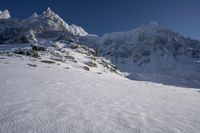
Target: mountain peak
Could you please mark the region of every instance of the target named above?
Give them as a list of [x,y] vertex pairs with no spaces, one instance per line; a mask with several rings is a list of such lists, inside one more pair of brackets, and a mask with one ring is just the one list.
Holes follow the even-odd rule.
[[29,18],[24,20],[22,26],[27,28],[27,26],[29,30],[32,29],[33,29],[42,33],[43,29],[47,30],[58,31],[64,31],[69,33],[70,34],[77,36],[87,36],[88,34],[82,27],[74,25],[73,24],[70,26],[57,14],[50,9],[50,7],[48,7],[41,15],[37,15],[37,13],[35,13],[30,17]]
[[151,22],[138,28],[137,27],[137,31],[145,32],[153,35],[153,33],[156,33],[161,30],[165,30],[168,29],[162,26],[157,22],[155,21],[151,21]]
[[156,21],[151,21],[150,23],[145,26],[152,29],[162,28],[162,26]]
[[46,11],[43,12],[43,15],[50,17],[51,16],[57,16],[57,14],[52,11],[50,7],[48,7]]
[[29,17],[29,19],[35,18],[39,16],[38,15],[35,11],[32,15],[32,16]]
[[33,13],[32,17],[37,17],[38,16],[36,12],[34,13]]
[[157,21],[152,21],[148,24],[153,25],[159,25]]
[[50,6],[49,8],[48,6],[47,11],[51,11]]
[[7,19],[11,17],[9,11],[7,10],[1,11],[0,9],[0,19]]
[[49,6],[46,11],[48,13],[53,13],[53,12]]

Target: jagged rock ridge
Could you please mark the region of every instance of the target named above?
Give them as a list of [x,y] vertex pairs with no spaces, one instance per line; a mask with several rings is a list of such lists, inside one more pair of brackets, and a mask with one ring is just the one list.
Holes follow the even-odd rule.
[[35,13],[30,17],[27,19],[22,20],[12,19],[0,19],[0,43],[23,43],[35,41],[38,39],[49,39],[54,40],[62,38],[63,39],[67,39],[79,37],[83,36],[87,36],[88,34],[84,29],[79,26],[73,25],[75,24],[69,25],[61,18],[49,8],[48,9],[41,14],[42,15],[37,15],[37,13]]

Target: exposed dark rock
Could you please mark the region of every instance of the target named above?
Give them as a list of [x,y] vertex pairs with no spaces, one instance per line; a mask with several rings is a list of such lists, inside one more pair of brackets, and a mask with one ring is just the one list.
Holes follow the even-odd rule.
[[65,60],[61,58],[50,58],[55,61],[64,62]]
[[38,58],[39,56],[39,54],[37,52],[32,50],[22,49],[18,48],[20,49],[15,50],[14,53],[17,54],[28,56],[35,57],[33,58]]
[[75,59],[73,56],[69,55],[67,55],[63,56],[67,59],[74,61]]
[[72,49],[77,49],[78,48],[78,44],[71,44],[70,47]]
[[56,62],[49,60],[41,60],[42,63],[55,64]]
[[91,61],[87,61],[89,62],[84,63],[90,67],[97,67],[97,64]]
[[37,65],[35,64],[26,64],[32,67],[37,67]]
[[64,67],[64,69],[71,69],[68,67]]
[[41,45],[34,45],[32,44],[31,46],[33,51],[46,51],[46,47]]
[[91,70],[88,68],[90,67],[85,66],[82,67],[82,68],[87,71]]

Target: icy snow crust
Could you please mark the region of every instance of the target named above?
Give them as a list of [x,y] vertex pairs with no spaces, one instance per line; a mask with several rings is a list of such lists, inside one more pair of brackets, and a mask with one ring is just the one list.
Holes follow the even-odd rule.
[[[66,69],[62,66],[54,64],[48,64],[37,62],[24,58],[1,56],[0,63],[0,71],[1,69],[0,80],[0,132],[4,133],[8,133],[12,132],[19,133],[35,132],[40,133],[86,133],[90,132],[95,133],[109,133],[113,132],[118,133],[136,133],[140,132],[157,133],[170,133],[168,132],[178,133],[182,132],[189,133],[198,133],[200,129],[200,93],[193,89],[180,88],[158,84],[147,82],[142,82],[129,80],[113,73],[98,74],[95,72],[88,72],[82,69],[74,68]],[[36,68],[26,64],[32,63],[39,65]]]

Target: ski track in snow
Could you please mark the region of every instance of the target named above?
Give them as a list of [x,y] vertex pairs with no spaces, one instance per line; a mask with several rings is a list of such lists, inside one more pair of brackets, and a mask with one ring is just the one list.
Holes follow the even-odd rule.
[[18,133],[57,133],[116,133],[150,133],[165,133],[198,133],[200,130],[200,93],[193,89],[180,88],[147,82],[132,81],[119,76],[115,74],[108,73],[98,74],[93,72],[89,72],[75,68],[65,69],[60,66],[52,65],[48,68],[43,64],[39,64],[36,68],[28,66],[25,61],[19,62],[12,60],[10,60],[6,63],[0,59],[0,133],[9,133],[13,132]]

